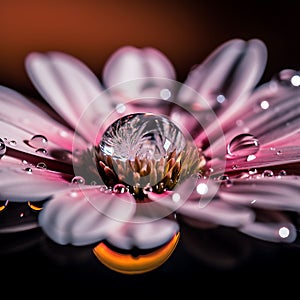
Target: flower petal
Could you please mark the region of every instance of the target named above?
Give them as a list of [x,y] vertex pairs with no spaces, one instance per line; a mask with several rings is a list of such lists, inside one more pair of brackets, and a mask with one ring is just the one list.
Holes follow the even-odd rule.
[[[300,100],[300,92],[298,88],[294,88],[281,86],[277,82],[271,81],[258,88],[248,99],[243,108],[237,109],[232,113],[231,120],[228,121],[228,127],[224,128],[225,138],[228,144],[235,136],[244,133],[248,133],[258,138],[261,147],[276,147],[280,145],[299,145],[298,140],[295,136],[299,133],[300,119],[300,112],[299,108]],[[210,145],[210,151],[214,151],[216,155],[220,154],[224,145],[220,138]]]
[[261,221],[256,221],[252,223],[247,224],[238,229],[242,232],[250,236],[266,241],[271,242],[290,243],[294,242],[297,237],[297,231],[294,225],[290,221],[290,220],[281,213],[276,212],[271,214],[271,220],[260,222]]
[[[74,57],[60,52],[48,52],[47,54],[37,53],[30,53],[26,59],[26,69],[34,85],[41,94],[54,109],[74,128],[76,128],[81,115],[92,101],[103,92],[98,80],[88,67]],[[104,118],[108,111],[110,111],[110,105],[109,101],[102,101],[100,105],[94,107],[94,109],[89,109],[89,117],[92,121],[96,117],[102,116]],[[89,132],[96,129],[88,122],[82,122],[78,132],[89,141]]]
[[30,142],[34,134],[31,133],[20,128],[0,120],[0,136],[6,141],[5,145],[7,150],[6,151],[6,155],[20,158],[20,160],[25,160],[30,163],[37,165],[39,163],[44,163],[47,168],[54,170],[59,170],[63,172],[63,173],[68,172],[72,173],[72,168],[71,153],[63,149],[59,148],[55,144],[48,140],[46,146],[36,147],[31,146]]
[[2,166],[0,174],[0,198],[15,202],[40,201],[47,199],[52,196],[57,192],[69,188],[70,184],[62,179],[59,175],[55,175],[50,171],[35,169],[35,170],[18,167],[20,168],[12,167],[4,167]]
[[67,192],[57,193],[52,200],[47,203],[39,215],[39,223],[48,236],[56,242],[60,244],[64,244],[85,245],[100,241],[108,237],[113,232],[120,229],[132,216],[135,210],[135,202],[132,196],[126,193],[121,195],[104,193],[95,188],[83,188],[71,189]]
[[[217,100],[217,95],[223,95],[225,100],[232,103],[253,89],[259,80],[264,70],[266,62],[266,47],[260,40],[254,39],[248,41],[244,41],[239,39],[234,39],[228,41],[220,46],[202,63],[190,72],[185,82],[185,85],[195,90],[199,93],[200,99],[204,98],[213,108],[220,104]],[[191,103],[195,102],[194,97],[190,98],[191,90],[183,86],[178,96],[183,103]]]
[[[130,99],[142,98],[148,95],[144,93],[149,89],[157,88],[160,90],[163,88],[169,88],[164,79],[175,79],[175,73],[174,68],[166,56],[159,51],[153,48],[146,48],[140,49],[130,46],[125,46],[113,53],[106,63],[103,70],[103,81],[108,88],[112,88],[112,92],[116,98],[117,95],[119,101],[127,101]],[[120,84],[128,81],[133,84]],[[167,83],[170,84],[171,80]]]
[[231,180],[230,186],[221,186],[220,190],[218,194],[225,201],[234,205],[242,205],[255,208],[276,210],[295,211],[300,212],[300,204],[299,199],[300,183],[298,177],[285,176],[281,178],[276,178],[268,177],[264,178],[242,179]]
[[[153,201],[158,201],[162,205],[175,210],[179,214],[188,217],[193,218],[200,221],[210,222],[214,224],[222,225],[232,227],[237,227],[252,221],[254,217],[254,213],[248,208],[240,206],[234,206],[223,201],[216,200],[216,195],[213,199],[211,195],[206,197],[199,194],[196,189],[192,194],[188,200],[183,202],[179,206],[177,201],[174,201],[174,193],[166,193],[162,194],[158,197],[153,194],[149,195]],[[215,193],[213,190],[212,192],[213,196]]]
[[[61,148],[71,151],[72,147],[73,132],[68,128],[52,118],[49,114],[31,101],[15,91],[4,86],[0,86],[0,119],[9,124],[14,125],[22,129],[32,133],[32,135],[37,134],[45,136],[49,140]],[[78,143],[77,147],[84,148],[87,146],[81,139]]]
[[179,226],[177,222],[166,219],[154,220],[151,218],[140,216],[134,218],[128,223],[118,231],[108,237],[108,241],[115,246],[124,249],[132,249],[133,247],[137,247],[140,249],[149,249],[154,248],[160,246],[169,241],[179,230]]
[[[300,146],[287,146],[289,147],[269,148],[264,148],[262,149],[254,155],[250,155],[246,157],[236,157],[232,159],[227,159],[226,163],[225,172],[228,173],[235,173],[244,171],[248,172],[250,170],[256,169],[260,169],[261,172],[266,171],[269,169],[275,169],[279,171],[286,168],[286,173],[290,168],[294,169],[295,174],[299,174],[298,167],[294,167],[300,163]],[[219,162],[216,160],[210,162],[214,167],[217,173]],[[224,162],[220,161],[222,167]]]

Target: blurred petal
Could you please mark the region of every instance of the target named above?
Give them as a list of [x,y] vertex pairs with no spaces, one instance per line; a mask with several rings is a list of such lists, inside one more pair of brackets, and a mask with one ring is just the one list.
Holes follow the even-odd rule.
[[225,201],[234,205],[241,205],[256,208],[276,210],[295,211],[300,212],[300,204],[299,197],[300,185],[299,178],[286,176],[281,178],[275,178],[269,177],[265,178],[241,179],[231,180],[231,186],[221,186],[220,190],[218,194]]
[[153,219],[145,217],[135,217],[123,227],[118,231],[109,236],[108,241],[112,244],[122,249],[130,249],[133,247],[137,247],[140,249],[149,249],[157,247],[162,245],[167,242],[171,240],[174,235],[179,231],[179,226],[177,222],[166,219],[156,220],[154,221]]
[[[213,52],[208,57],[205,61],[191,71],[185,83],[189,87],[195,90],[214,108],[218,105],[217,96],[222,94],[225,98],[225,101],[230,101],[231,104],[245,94],[252,90],[259,80],[264,70],[266,63],[266,58],[267,54],[265,45],[259,40],[254,39],[247,42],[239,39],[233,39],[220,46]],[[183,86],[179,93],[179,98],[182,103],[191,103],[195,101],[194,97],[190,98],[191,91]]]
[[39,221],[40,225],[47,235],[59,244],[64,244],[85,245],[100,241],[106,238],[115,231],[120,229],[131,218],[135,211],[135,201],[131,195],[126,193],[121,195],[104,193],[95,188],[86,188],[82,187],[71,189],[67,192],[57,193],[52,200],[47,203],[39,215]]
[[[203,65],[200,65],[200,71],[208,75],[203,82],[200,79],[200,86],[196,88],[199,93],[206,101],[210,100],[212,108],[216,109],[214,103],[219,101],[217,97],[221,96],[223,100],[218,110],[219,121],[224,131],[232,125],[232,117],[236,111],[243,109],[248,100],[249,95],[255,87],[260,79],[265,67],[266,63],[267,54],[265,45],[259,40],[254,39],[247,42],[240,40],[231,40],[223,45],[214,53],[207,60]],[[219,125],[213,122],[195,139],[197,143],[201,142],[207,135],[216,138],[220,135]],[[186,84],[189,85],[188,81]]]
[[[50,52],[46,54],[36,53],[31,53],[26,59],[26,69],[34,85],[41,94],[54,109],[58,113],[75,129],[81,116],[92,100],[102,93],[102,89],[96,76],[80,61],[73,57],[63,53],[57,52]],[[94,107],[94,109],[89,109],[89,119],[93,120],[96,116],[105,118],[106,114],[110,111],[110,105],[109,101],[102,101],[100,105]],[[88,122],[82,122],[78,132],[90,142],[90,137],[89,132],[96,129]]]
[[19,167],[7,166],[6,167],[2,166],[0,173],[0,199],[9,199],[9,201],[17,202],[38,201],[44,200],[49,198],[53,196],[57,192],[69,188],[70,184],[64,180],[58,175],[46,170],[33,169],[29,168],[29,169]]
[[252,223],[247,224],[238,229],[242,232],[246,234],[255,238],[270,242],[285,243],[290,243],[294,242],[297,237],[297,231],[295,227],[289,219],[285,217],[283,213],[274,212],[268,215],[271,217],[269,220],[260,221],[256,221]]
[[[103,80],[106,86],[111,89],[112,94],[120,101],[126,101],[138,98],[150,97],[153,93],[153,89],[159,91],[164,88],[171,88],[172,82],[164,80],[162,79],[175,79],[175,73],[174,68],[166,56],[158,50],[151,48],[146,48],[140,49],[129,46],[125,46],[116,51],[107,61],[103,71]],[[129,84],[119,84],[129,82]],[[148,94],[149,90],[151,94]]]
[[212,197],[216,192],[212,192],[213,195],[207,197],[207,199],[202,195],[198,193],[196,187],[196,191],[194,191],[188,200],[181,202],[181,206],[178,205],[178,201],[174,201],[178,197],[174,197],[174,193],[165,193],[160,195],[156,195],[153,193],[149,194],[149,198],[151,197],[152,200],[157,201],[163,206],[165,206],[171,209],[173,208],[179,214],[198,220],[231,227],[237,227],[252,221],[254,217],[254,213],[249,209],[245,207],[233,205],[227,203],[223,201],[217,200]]
[[[49,140],[61,148],[71,151],[72,147],[73,132],[68,128],[50,117],[45,111],[17,92],[4,86],[0,86],[0,119],[7,123],[11,124],[31,133],[32,135],[36,134],[43,135]],[[87,144],[80,140],[77,146],[79,148],[85,148]],[[5,135],[1,136],[5,138]]]

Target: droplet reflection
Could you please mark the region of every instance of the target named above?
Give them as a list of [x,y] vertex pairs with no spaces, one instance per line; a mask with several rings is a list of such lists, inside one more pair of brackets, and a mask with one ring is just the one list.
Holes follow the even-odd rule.
[[108,245],[106,243],[102,242],[92,249],[94,253],[101,263],[102,263],[109,268],[117,272],[125,274],[140,274],[148,272],[153,270],[157,268],[166,262],[175,249],[179,241],[180,233],[176,233],[173,237],[168,243],[163,246],[148,253],[138,255],[134,255],[131,253],[122,253],[114,249]]

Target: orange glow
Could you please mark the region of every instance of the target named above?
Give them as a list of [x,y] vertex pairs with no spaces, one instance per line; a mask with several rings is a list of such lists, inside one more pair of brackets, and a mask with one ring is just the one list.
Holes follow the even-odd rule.
[[102,242],[96,246],[93,250],[94,253],[101,263],[102,263],[109,268],[120,273],[127,274],[139,274],[148,272],[155,269],[160,266],[168,259],[175,249],[179,241],[180,233],[176,233],[173,237],[168,243],[159,249],[147,254],[134,257],[130,254],[122,254],[110,249],[107,245]]
[[6,207],[8,203],[7,199],[6,201],[0,201],[0,212],[3,211]]
[[40,202],[36,202],[32,203],[33,202],[28,201],[28,205],[31,209],[35,211],[38,211],[42,210],[42,205],[38,205],[40,204]]

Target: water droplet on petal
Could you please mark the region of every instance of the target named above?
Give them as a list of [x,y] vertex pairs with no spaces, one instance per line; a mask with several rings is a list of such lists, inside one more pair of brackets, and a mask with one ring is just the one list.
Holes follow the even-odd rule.
[[109,188],[105,185],[100,185],[99,188],[100,192],[104,192]]
[[263,170],[262,177],[270,177],[274,176],[274,174],[272,170],[265,170],[264,172]]
[[38,148],[35,152],[40,154],[47,155],[47,150],[43,148]]
[[32,168],[28,167],[23,170],[27,173],[30,174],[33,172]]
[[45,148],[47,145],[48,141],[46,137],[42,135],[38,134],[36,135],[35,135],[30,139],[29,144],[31,146],[34,148]]
[[253,168],[251,168],[252,169],[249,169],[248,173],[250,174],[248,175],[253,175],[257,174],[257,169]]
[[284,170],[280,170],[278,173],[278,176],[276,177],[281,178],[282,176],[286,176],[287,174],[288,173]]
[[126,192],[126,188],[125,185],[121,184],[116,184],[113,188],[113,193],[122,194]]
[[233,138],[227,146],[227,152],[230,157],[245,157],[251,155],[253,155],[258,152],[260,145],[259,147],[259,142],[257,138],[250,134],[243,133]]
[[0,138],[0,157],[2,157],[6,152],[6,146],[4,140]]
[[85,179],[81,176],[74,176],[71,181],[71,183],[76,184],[85,184]]
[[39,162],[36,167],[39,169],[47,169],[47,165],[43,162]]
[[12,141],[9,141],[9,145],[14,146],[18,145],[16,144],[18,143],[14,140],[10,140]]

